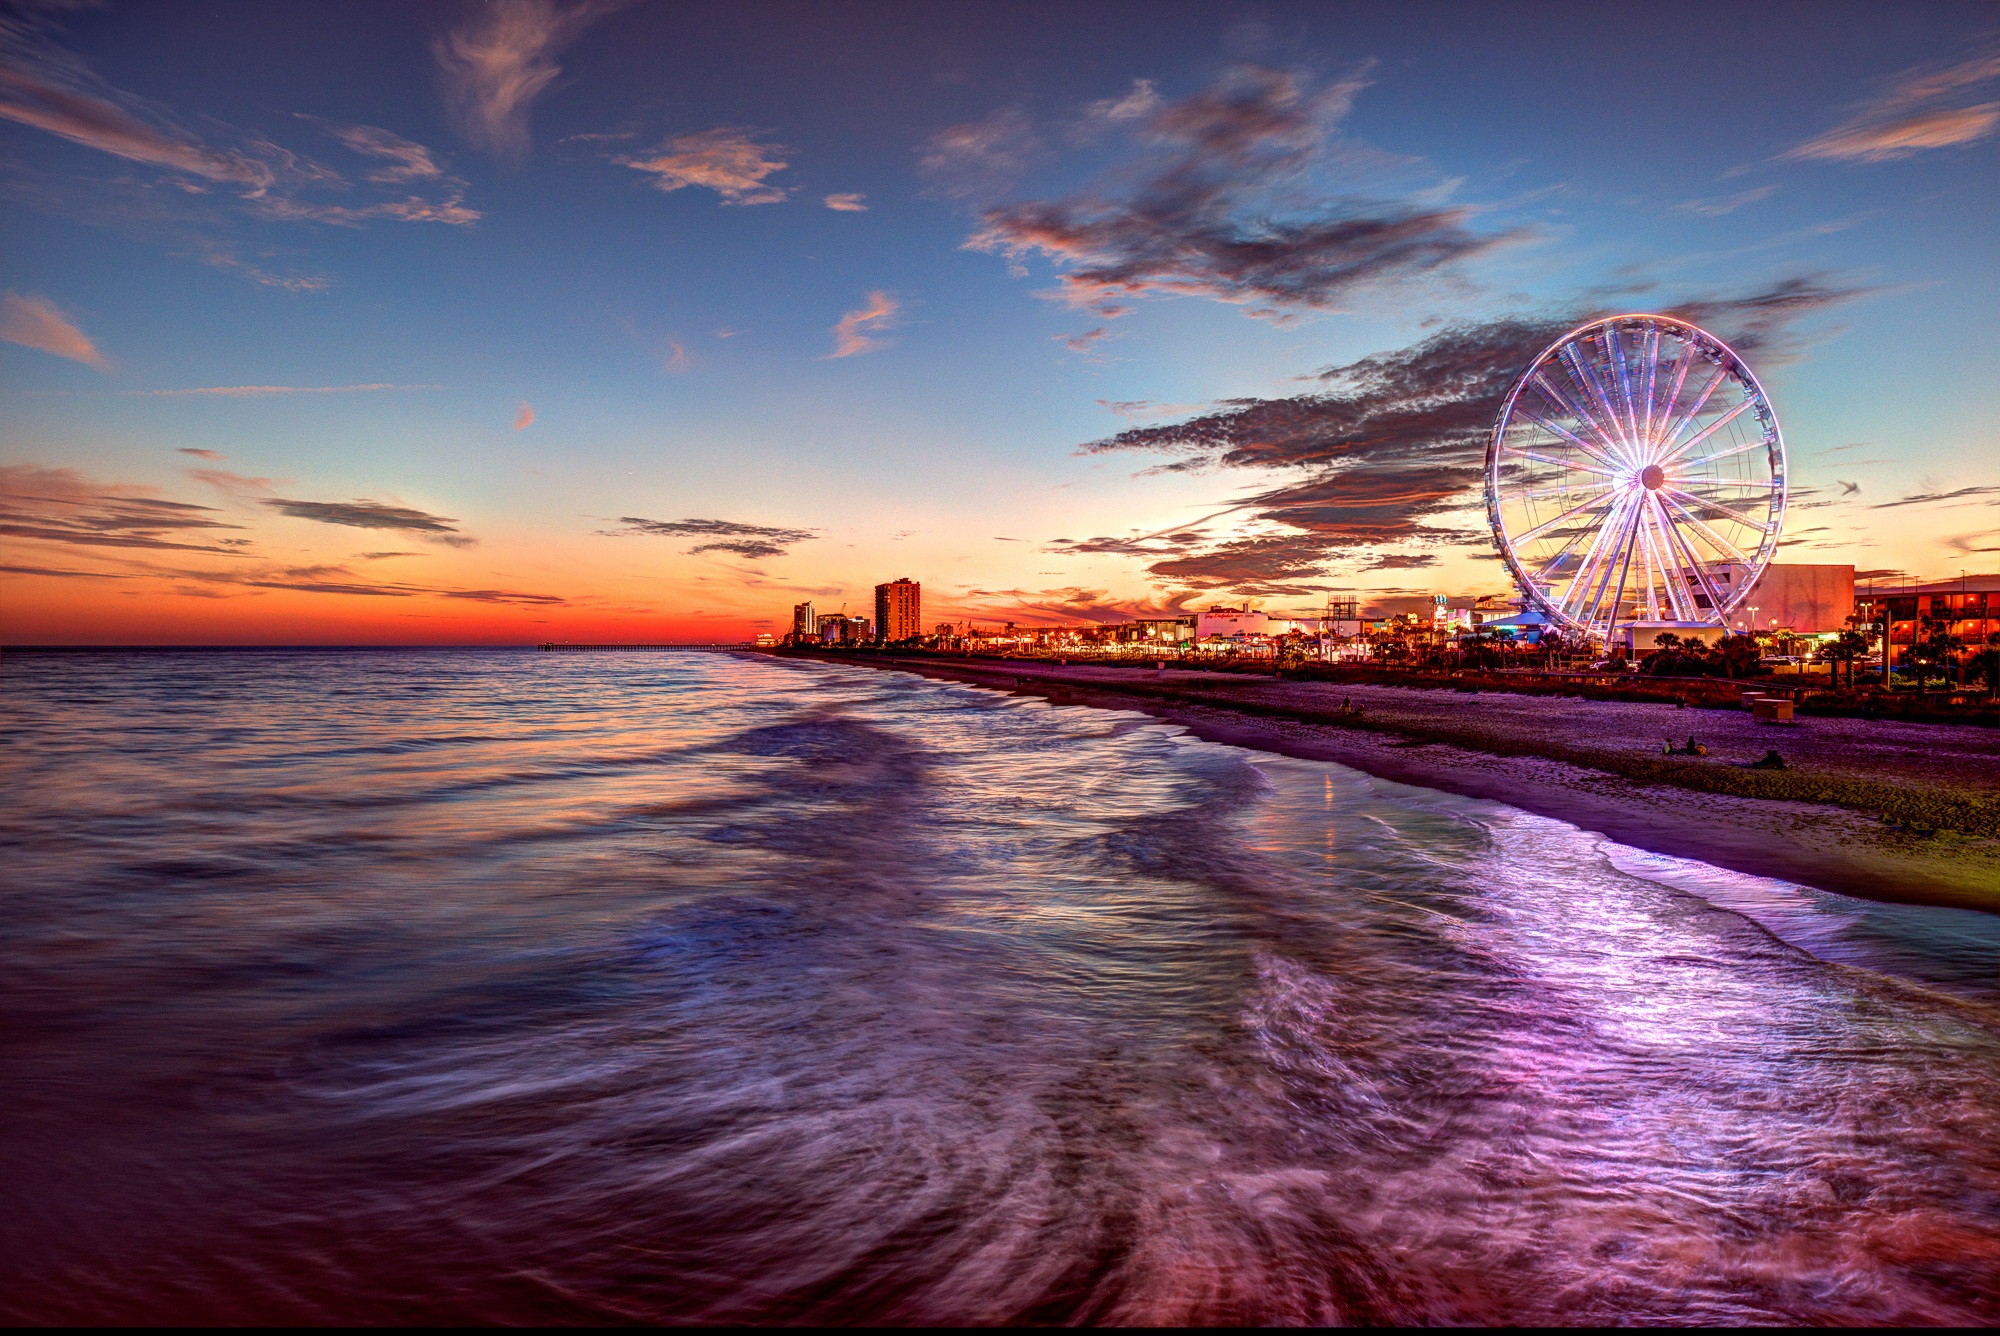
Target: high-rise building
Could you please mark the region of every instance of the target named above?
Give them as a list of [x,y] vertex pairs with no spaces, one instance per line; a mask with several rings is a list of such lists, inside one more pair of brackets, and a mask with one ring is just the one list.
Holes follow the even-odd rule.
[[879,640],[886,643],[894,643],[917,638],[921,635],[921,586],[905,576],[875,587],[876,617],[876,633]]
[[819,632],[813,604],[809,601],[794,606],[792,634],[795,643],[818,638]]

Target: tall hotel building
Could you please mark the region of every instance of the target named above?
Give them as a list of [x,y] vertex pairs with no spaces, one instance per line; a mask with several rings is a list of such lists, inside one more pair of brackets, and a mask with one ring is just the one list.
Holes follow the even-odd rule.
[[921,585],[906,578],[899,578],[895,581],[875,586],[876,632],[879,641],[892,643],[915,638],[922,634],[921,601]]
[[813,604],[809,601],[794,606],[792,633],[795,643],[818,638],[819,632]]

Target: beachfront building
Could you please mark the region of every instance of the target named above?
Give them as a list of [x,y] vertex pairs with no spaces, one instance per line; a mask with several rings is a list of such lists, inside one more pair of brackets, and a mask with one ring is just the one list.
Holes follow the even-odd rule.
[[818,634],[822,644],[854,644],[865,643],[872,639],[870,620],[864,617],[853,617],[840,613],[821,615],[818,619]]
[[1890,664],[1904,668],[1914,664],[1913,653],[1935,636],[1958,641],[1958,648],[1946,651],[1951,659],[1961,663],[1986,647],[1988,635],[2000,634],[2000,575],[1979,575],[1934,582],[1892,584],[1875,582],[1861,591],[1862,621],[1879,628],[1874,634],[1885,633]]
[[819,629],[812,602],[807,601],[794,605],[791,636],[791,642],[795,644],[810,643],[819,639]]
[[1750,592],[1733,611],[1731,629],[1757,632],[1782,630],[1800,634],[1835,633],[1847,629],[1855,606],[1855,568],[1850,564],[1773,563],[1767,566]]
[[905,576],[875,587],[876,627],[877,638],[884,643],[900,643],[918,638],[922,635],[921,586]]
[[1216,638],[1282,636],[1295,630],[1294,624],[1290,619],[1276,618],[1246,605],[1241,609],[1215,608],[1198,613],[1194,639],[1205,641]]

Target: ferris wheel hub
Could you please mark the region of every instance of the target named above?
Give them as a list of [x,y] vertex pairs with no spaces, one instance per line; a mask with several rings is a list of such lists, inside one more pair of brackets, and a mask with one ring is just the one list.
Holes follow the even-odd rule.
[[1649,464],[1640,472],[1639,481],[1648,491],[1657,491],[1663,486],[1666,476],[1664,471],[1658,464]]

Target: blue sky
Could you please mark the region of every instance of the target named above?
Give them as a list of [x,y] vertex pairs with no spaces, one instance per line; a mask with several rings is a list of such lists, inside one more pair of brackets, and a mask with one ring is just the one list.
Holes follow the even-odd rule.
[[[1230,400],[1284,401],[1324,391],[1316,372],[1502,323],[1699,304],[1757,367],[1785,424],[1796,490],[1787,557],[1936,575],[1992,565],[2000,307],[2000,29],[1989,6],[993,5],[586,5],[582,4],[27,6],[7,18],[0,157],[7,184],[0,359],[12,525],[0,534],[5,636],[32,639],[525,639],[588,634],[741,634],[806,596],[860,607],[878,579],[918,577],[935,616],[1040,619],[1243,600],[1304,609],[1336,590],[1395,600],[1504,590],[1498,566],[1451,534],[1482,527],[1457,462],[1409,486],[1407,442],[1371,444],[1327,481],[1414,498],[1393,542],[1276,505],[1189,524],[1315,470],[1311,462],[1159,470],[1182,455],[1077,449],[1131,427],[1199,422]],[[1347,224],[1400,229],[1397,244],[1328,239]],[[1153,207],[1182,182],[1198,182],[1199,206]],[[736,525],[732,551],[682,521]],[[1127,541],[1172,528],[1188,534],[1168,551]]]

